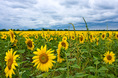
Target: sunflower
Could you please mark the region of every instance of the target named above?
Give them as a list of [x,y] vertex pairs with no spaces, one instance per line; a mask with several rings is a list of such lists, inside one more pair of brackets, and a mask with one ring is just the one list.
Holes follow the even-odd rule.
[[79,40],[80,43],[84,43],[85,38],[84,37],[81,33],[81,37],[80,35]]
[[41,34],[42,38],[45,38],[47,36],[43,33]]
[[16,45],[18,41],[17,38],[14,42],[13,46],[17,46]]
[[93,34],[90,34],[89,38],[91,43],[92,42],[93,42],[94,39]]
[[48,38],[49,40],[50,36],[49,33],[48,35],[47,33],[46,38]]
[[75,36],[73,34],[71,37],[72,40],[75,40]]
[[97,46],[99,42],[99,38],[95,38],[96,42]]
[[38,35],[37,36],[36,34],[35,39],[38,39]]
[[112,62],[116,61],[115,60],[114,54],[115,55],[113,52],[108,53],[110,52],[109,51],[105,53],[104,56],[105,56],[103,60],[107,63],[112,64]]
[[26,39],[25,43],[27,44],[27,48],[31,50],[35,49],[34,48],[34,43],[32,39]]
[[115,34],[116,39],[118,39],[118,33]]
[[6,75],[6,77],[10,76],[8,77],[12,78],[12,74],[16,74],[14,73],[14,69],[17,69],[14,67],[19,65],[16,63],[17,56],[18,57],[20,56],[18,55],[14,55],[16,54],[16,50],[13,54],[13,50],[11,49],[10,51],[9,49],[7,53],[6,51],[5,62],[6,60],[6,65],[7,65],[4,71]]
[[62,41],[65,40],[67,40],[67,37],[65,35],[62,39]]
[[101,36],[102,40],[104,40],[106,36],[106,34],[104,32]]
[[65,60],[62,55],[65,53],[62,53],[62,47],[63,49],[62,45],[58,45],[57,54],[57,62],[61,63],[61,62]]
[[10,40],[12,44],[15,40],[15,36],[16,37],[13,31],[11,30],[9,30]]
[[49,40],[49,42],[53,40],[53,38],[52,36]]
[[59,42],[59,46],[60,45],[64,48],[66,49],[64,50],[68,49],[68,42],[66,40],[62,40],[64,41]]
[[33,60],[32,64],[33,63],[35,63],[34,66],[36,66],[37,64],[37,69],[43,71],[48,72],[50,67],[51,69],[52,67],[54,65],[52,64],[56,62],[52,60],[56,58],[57,57],[53,55],[55,54],[51,53],[55,51],[53,50],[52,52],[51,49],[47,51],[46,50],[47,46],[45,44],[45,47],[41,46],[41,49],[38,49],[37,47],[37,51],[32,52],[36,55],[32,58]]
[[3,35],[2,34],[1,39],[5,39],[6,40],[7,39],[7,35]]

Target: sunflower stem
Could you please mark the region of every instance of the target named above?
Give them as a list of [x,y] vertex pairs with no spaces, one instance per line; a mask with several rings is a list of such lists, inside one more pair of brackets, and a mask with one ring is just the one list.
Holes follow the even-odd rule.
[[57,67],[58,62],[57,62],[53,72],[52,73],[52,78],[54,76],[55,70]]
[[67,68],[67,77],[69,78],[69,64],[66,53],[65,56],[66,54],[66,58]]
[[97,78],[97,63],[96,65],[96,70],[95,74],[96,78]]
[[74,25],[72,23],[68,23],[71,24],[73,27],[75,36],[76,38],[76,34]]
[[15,69],[18,71],[16,71],[18,75],[18,78],[22,78],[21,77],[19,73],[19,69]]
[[1,65],[2,69],[2,77],[5,78],[4,73],[4,66],[3,68],[4,65],[2,60],[1,59],[2,67]]

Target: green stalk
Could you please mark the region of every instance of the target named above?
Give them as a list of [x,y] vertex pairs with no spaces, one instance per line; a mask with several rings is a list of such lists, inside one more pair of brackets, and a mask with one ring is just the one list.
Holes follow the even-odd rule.
[[66,58],[67,68],[67,77],[69,78],[69,64],[66,53],[65,56],[66,54]]
[[53,72],[52,73],[52,78],[54,76],[55,70],[57,67],[58,62],[57,62]]
[[95,74],[96,78],[97,78],[97,63],[96,65],[96,70]]
[[18,74],[18,78],[22,78],[21,77],[19,73],[19,69],[17,67],[16,72]]
[[73,27],[75,36],[76,38],[76,34],[74,25],[72,23],[68,23],[71,24]]
[[2,60],[4,59],[1,60],[2,66],[1,65],[2,69],[2,77],[5,78],[4,73],[4,66],[3,68],[4,65]]

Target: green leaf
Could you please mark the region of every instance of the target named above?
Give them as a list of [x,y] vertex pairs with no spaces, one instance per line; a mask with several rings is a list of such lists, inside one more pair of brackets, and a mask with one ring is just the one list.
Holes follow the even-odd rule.
[[70,56],[70,53],[66,53],[67,56]]
[[115,78],[114,74],[108,74],[108,77],[113,78]]
[[77,58],[74,58],[70,59],[67,60],[71,61],[75,61],[76,59]]
[[86,69],[90,70],[90,72],[95,72],[96,71],[95,67],[91,66],[87,67]]
[[61,71],[66,71],[67,68],[59,68],[57,69],[56,70],[56,71],[60,70]]
[[98,60],[93,63],[97,65],[100,63],[100,62]]
[[96,76],[90,75],[88,75],[88,78],[96,78]]
[[72,65],[71,67],[75,68],[79,68],[80,70],[80,66],[79,66],[76,64]]
[[51,73],[49,72],[45,73],[43,73],[42,76],[45,77],[49,77],[47,76]]
[[105,67],[103,66],[97,70],[100,72],[102,71],[106,71],[109,70]]
[[95,67],[91,66],[90,66],[85,69],[95,69]]
[[88,75],[89,74],[81,73],[77,73],[76,72],[75,77],[84,77]]
[[19,72],[20,76],[22,76],[22,74],[26,72],[26,70]]
[[35,76],[38,78],[39,78],[43,77],[41,73],[40,75]]
[[98,58],[94,56],[93,55],[94,59],[94,60],[98,60]]
[[27,62],[28,61],[21,61],[23,62],[18,62],[18,65],[20,65]]
[[21,50],[16,51],[19,53],[24,53],[25,51],[25,49]]

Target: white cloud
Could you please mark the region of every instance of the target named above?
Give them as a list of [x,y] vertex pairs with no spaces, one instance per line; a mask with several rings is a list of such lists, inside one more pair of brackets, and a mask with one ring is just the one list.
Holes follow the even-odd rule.
[[[118,13],[118,4],[117,6],[118,0],[114,0],[110,1],[106,0],[45,0],[47,1],[41,0],[0,0],[0,22],[1,22],[0,24],[3,25],[8,28],[12,28],[13,26],[17,26],[14,28],[37,28],[46,27],[50,28],[53,25],[67,24],[71,22],[74,23],[83,23],[83,21],[82,17],[85,17],[86,21],[89,22],[103,23],[108,21],[117,22],[118,16],[117,11]],[[0,27],[0,28],[4,28],[5,27]],[[113,19],[110,18],[115,18]]]

